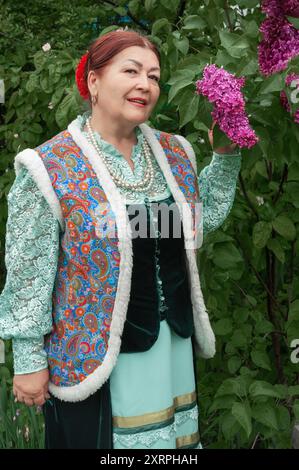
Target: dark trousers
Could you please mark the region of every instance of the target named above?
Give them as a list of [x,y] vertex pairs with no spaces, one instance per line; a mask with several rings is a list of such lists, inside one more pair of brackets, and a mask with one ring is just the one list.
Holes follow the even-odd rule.
[[45,420],[45,449],[113,449],[112,415],[110,391],[110,385],[108,379],[97,392],[82,401],[76,402],[67,402],[59,399],[50,394],[51,396],[42,407]]

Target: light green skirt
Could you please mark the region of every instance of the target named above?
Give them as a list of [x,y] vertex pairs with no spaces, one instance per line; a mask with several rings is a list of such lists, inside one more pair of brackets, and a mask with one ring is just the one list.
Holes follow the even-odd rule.
[[178,336],[169,326],[164,319],[160,324],[160,332],[157,341],[149,351],[134,353],[120,353],[116,364],[110,376],[110,386],[113,422],[113,448],[118,449],[167,449],[202,448],[200,441],[198,425],[198,408],[195,384],[191,338],[184,339]]

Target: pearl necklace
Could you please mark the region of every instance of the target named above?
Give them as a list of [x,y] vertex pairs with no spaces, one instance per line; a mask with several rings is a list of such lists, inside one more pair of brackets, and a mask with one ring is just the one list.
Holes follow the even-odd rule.
[[112,178],[116,185],[120,186],[127,189],[131,189],[134,191],[139,192],[147,190],[152,186],[154,179],[154,172],[153,165],[151,159],[150,149],[148,144],[145,138],[143,139],[142,148],[142,154],[145,159],[147,164],[145,172],[142,180],[135,183],[128,183],[125,178],[117,174],[117,173],[110,165],[105,154],[104,154],[95,137],[90,123],[90,116],[85,123],[87,127],[89,140],[93,145],[104,162]]

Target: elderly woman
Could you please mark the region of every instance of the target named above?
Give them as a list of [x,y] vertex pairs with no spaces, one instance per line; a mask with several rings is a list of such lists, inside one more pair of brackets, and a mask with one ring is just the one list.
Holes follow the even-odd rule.
[[[215,151],[211,162],[197,177],[196,160],[192,147],[184,137],[157,130],[146,124],[159,98],[161,68],[159,51],[147,38],[136,32],[118,30],[104,35],[94,41],[77,68],[76,78],[80,94],[91,103],[91,110],[79,116],[64,130],[36,148],[22,150],[15,158],[16,178],[8,196],[9,215],[7,225],[6,251],[7,281],[1,297],[0,338],[13,340],[14,366],[13,390],[16,400],[29,406],[44,405],[46,448],[145,448],[149,449],[202,448],[199,430],[195,357],[211,358],[215,353],[215,339],[203,301],[196,259],[201,222],[204,235],[220,226],[227,216],[233,203],[237,178],[241,164],[241,157],[234,144]],[[168,208],[163,217],[153,207],[159,203]],[[136,208],[139,212],[137,236],[133,236]],[[167,217],[168,234],[163,235],[162,223]],[[203,209],[198,218],[198,207]]]

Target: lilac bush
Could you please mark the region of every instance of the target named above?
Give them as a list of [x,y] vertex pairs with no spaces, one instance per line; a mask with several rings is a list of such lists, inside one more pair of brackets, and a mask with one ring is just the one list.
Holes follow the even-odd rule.
[[245,101],[243,96],[241,90],[245,83],[245,77],[239,78],[222,68],[218,68],[215,64],[205,66],[203,73],[203,79],[196,81],[196,93],[205,96],[210,102],[214,104],[214,108],[212,112],[212,117],[219,127],[229,138],[233,142],[240,146],[249,148],[256,144],[259,140],[255,133],[250,127],[248,118],[245,113]]

